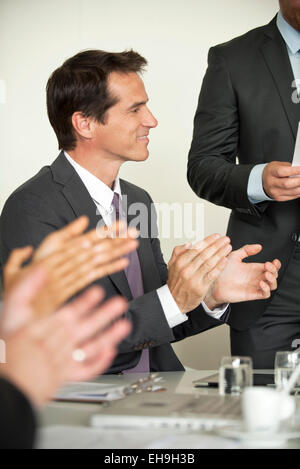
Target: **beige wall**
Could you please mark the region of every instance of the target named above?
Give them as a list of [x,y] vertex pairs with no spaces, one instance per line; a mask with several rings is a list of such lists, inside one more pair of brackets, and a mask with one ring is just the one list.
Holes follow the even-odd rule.
[[[1,132],[0,147],[1,161],[0,184],[0,209],[12,190],[36,172],[42,165],[50,163],[57,154],[56,139],[47,120],[45,105],[45,84],[50,73],[66,58],[80,50],[88,48],[98,48],[117,51],[133,47],[148,59],[149,66],[144,78],[150,99],[149,106],[158,119],[160,125],[151,132],[150,157],[147,162],[140,164],[129,164],[122,169],[121,176],[146,188],[156,202],[197,202],[197,198],[190,189],[186,181],[186,161],[192,133],[192,123],[209,47],[241,34],[252,28],[262,25],[271,20],[278,8],[278,0],[216,0],[212,2],[200,0],[69,0],[0,0],[0,124]],[[176,350],[185,364],[197,368],[215,368],[221,356],[229,352],[227,327],[223,326],[176,345]],[[205,203],[204,233],[225,232],[228,215],[228,210]],[[163,251],[167,260],[174,245],[182,241],[171,238],[162,240]]]

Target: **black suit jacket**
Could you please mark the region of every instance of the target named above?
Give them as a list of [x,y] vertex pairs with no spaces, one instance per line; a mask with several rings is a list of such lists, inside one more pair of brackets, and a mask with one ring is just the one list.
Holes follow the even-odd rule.
[[[235,249],[247,243],[261,243],[264,251],[248,261],[256,260],[260,262],[280,258],[282,265],[279,276],[279,286],[292,254],[300,231],[299,222],[300,205],[298,200],[283,203],[265,202],[253,205],[248,201],[247,188],[249,175],[254,165],[274,161],[292,161],[298,123],[300,119],[300,105],[292,103],[292,83],[294,79],[286,45],[276,25],[276,17],[267,25],[253,30],[240,37],[210,49],[206,74],[204,78],[195,117],[193,138],[188,161],[188,181],[197,195],[214,203],[232,209],[227,232]],[[271,300],[232,304],[228,323],[238,330],[247,329],[259,318]]]
[[0,377],[0,449],[29,449],[33,447],[34,442],[36,422],[33,410],[28,400],[14,385],[5,379]]
[[[157,294],[155,290],[167,282],[167,267],[164,261],[159,240],[155,235],[141,238],[138,252],[142,273],[145,294],[141,297],[133,300],[124,271],[114,274],[102,279],[97,283],[104,287],[108,298],[120,293],[130,301],[127,316],[133,323],[132,333],[120,344],[120,351],[108,373],[114,373],[134,367],[138,362],[143,348],[150,348],[150,360],[151,370],[170,371],[184,370],[182,365],[171,347],[170,343],[221,324],[206,314],[201,306],[188,315],[188,321],[171,329],[168,324]],[[96,206],[78,175],[62,152],[50,167],[45,167],[35,176],[20,187],[10,196],[5,205],[0,220],[0,242],[1,262],[3,266],[12,249],[26,245],[37,247],[46,236],[82,215],[87,215],[90,220],[90,229],[96,227],[101,218],[96,212]],[[156,221],[151,218],[154,214],[150,196],[142,189],[121,179],[122,193],[127,195],[128,206],[135,202],[142,202],[148,208],[149,222],[149,234],[151,222],[156,228]]]

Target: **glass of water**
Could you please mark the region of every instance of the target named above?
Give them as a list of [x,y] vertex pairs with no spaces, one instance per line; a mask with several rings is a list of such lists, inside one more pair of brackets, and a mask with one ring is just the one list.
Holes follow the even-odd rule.
[[[296,367],[300,361],[300,351],[277,351],[275,358],[275,362],[274,366],[275,370],[275,383],[278,390],[283,390],[285,387],[291,375]],[[296,385],[297,387],[300,386],[300,377]]]
[[230,394],[233,395],[237,395],[241,393],[245,387],[252,386],[253,384],[253,372],[252,359],[249,357],[232,356],[230,357],[223,357],[221,361],[219,372],[219,393],[222,395]]

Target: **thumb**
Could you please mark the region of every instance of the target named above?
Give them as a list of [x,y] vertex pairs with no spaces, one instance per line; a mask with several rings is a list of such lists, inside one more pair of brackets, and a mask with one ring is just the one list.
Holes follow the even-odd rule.
[[21,269],[24,262],[32,255],[33,249],[31,246],[26,246],[26,247],[15,249],[12,251],[5,266],[3,270],[4,282],[4,289],[9,288],[11,281],[13,284],[13,278]]
[[28,269],[26,273],[13,289],[5,296],[4,301],[5,309],[7,308],[18,311],[19,308],[21,310],[28,306],[45,283],[46,277],[46,273],[43,268],[39,266],[37,267]]
[[232,254],[241,261],[247,257],[252,256],[257,254],[262,250],[262,246],[259,244],[253,244],[251,245],[246,245],[235,251]]
[[1,314],[1,322],[0,326],[1,332],[8,333],[15,331],[24,325],[32,319],[33,312],[31,307],[31,303],[35,296],[45,283],[46,277],[45,271],[40,266],[33,269],[28,269],[27,273],[22,278],[17,284],[4,298],[3,314]]

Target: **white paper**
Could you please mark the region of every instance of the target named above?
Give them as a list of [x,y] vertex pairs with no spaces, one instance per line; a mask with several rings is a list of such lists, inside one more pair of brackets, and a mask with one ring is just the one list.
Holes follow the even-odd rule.
[[298,127],[296,141],[295,145],[293,158],[292,162],[292,166],[300,166],[300,129],[299,131],[300,126],[300,122],[299,121]]
[[112,384],[95,383],[85,382],[80,383],[73,382],[75,383],[70,383],[61,389],[59,391],[54,397],[54,399],[59,399],[63,400],[76,401],[86,400],[90,402],[109,401],[116,400],[120,399],[124,397],[124,390],[125,386],[115,386]]

